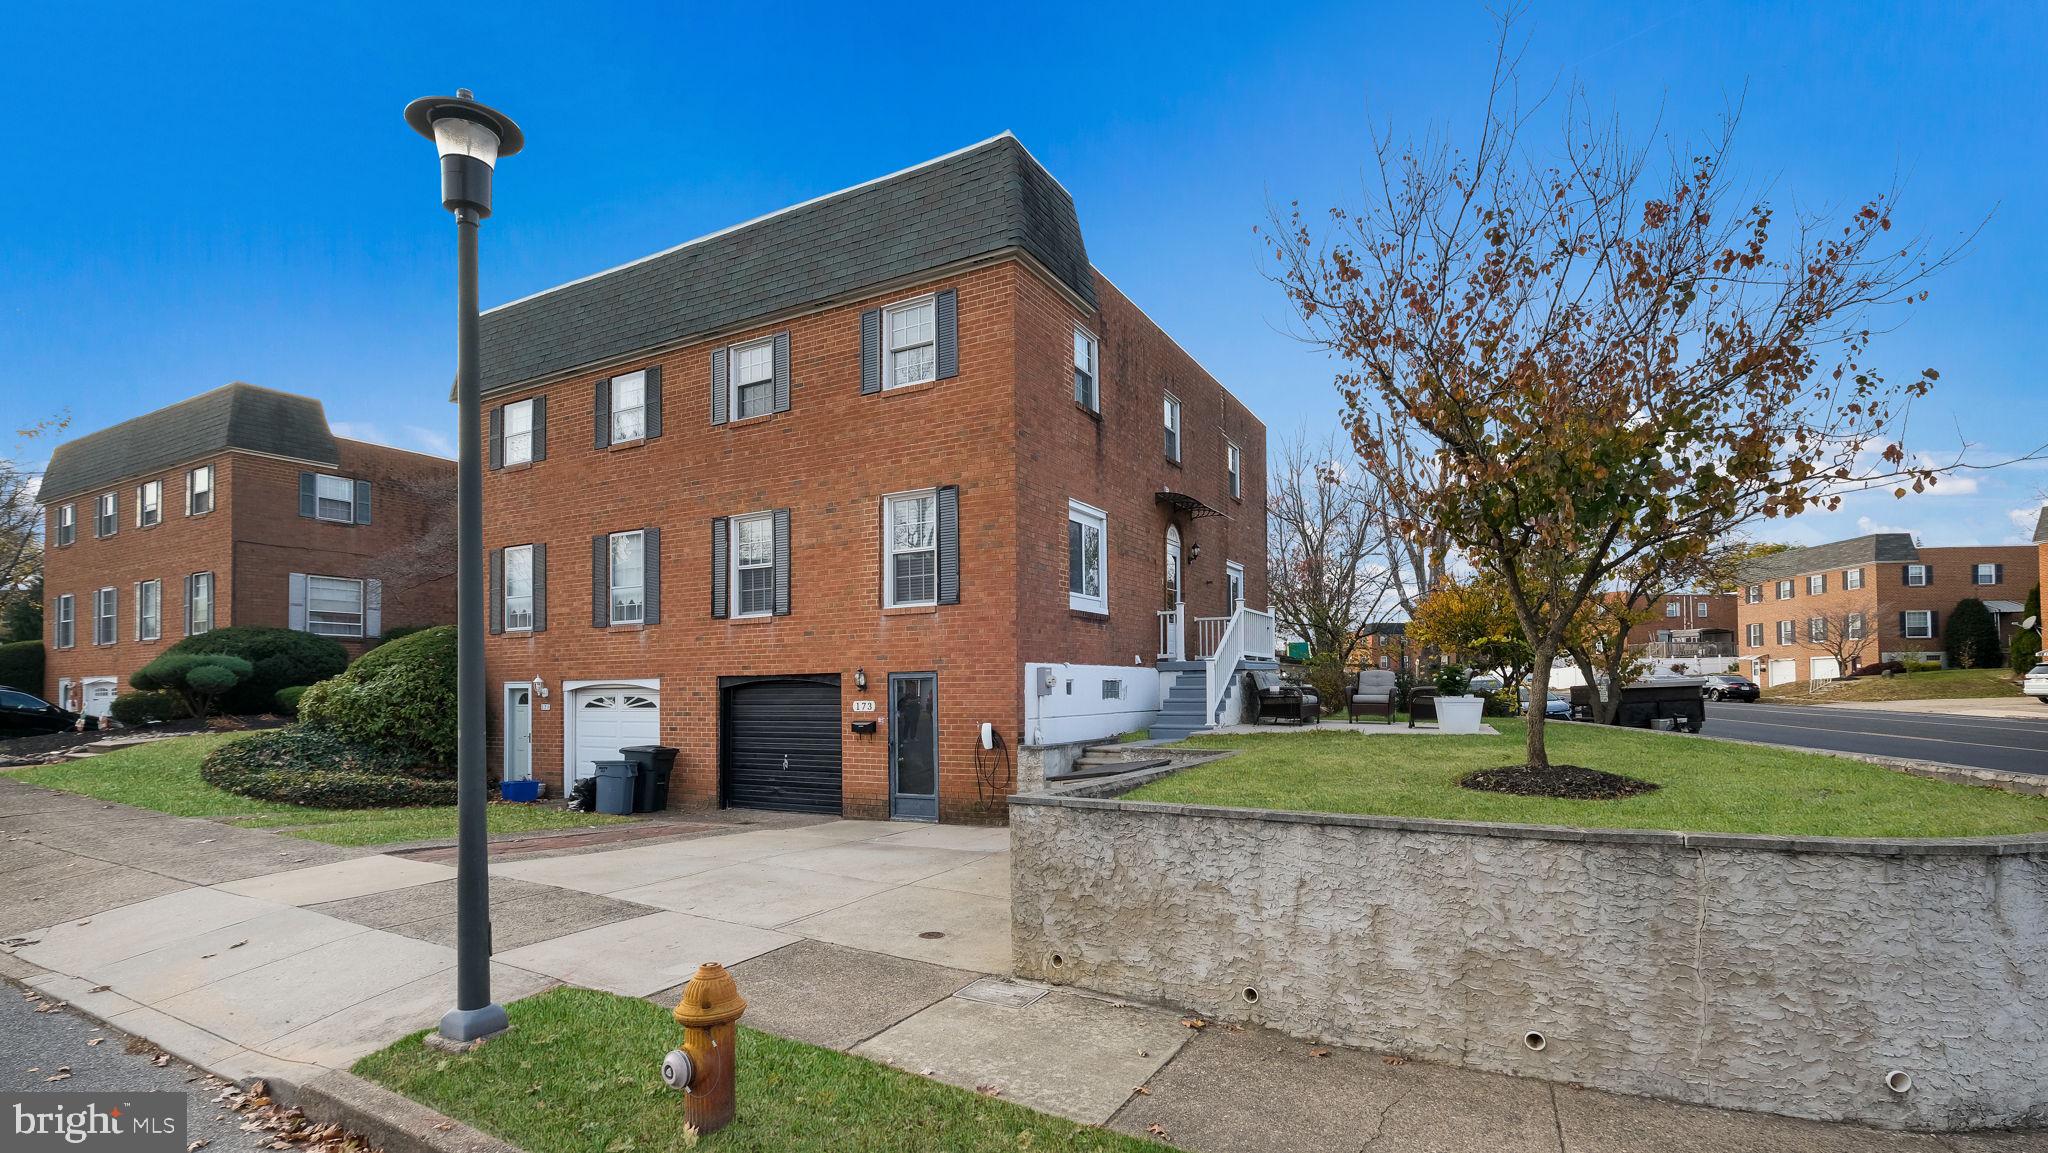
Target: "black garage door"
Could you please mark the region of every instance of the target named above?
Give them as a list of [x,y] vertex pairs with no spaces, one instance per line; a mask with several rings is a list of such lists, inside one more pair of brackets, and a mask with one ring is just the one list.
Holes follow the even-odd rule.
[[777,678],[721,678],[722,741],[721,794],[725,806],[839,814],[842,810],[841,776],[840,693],[837,675]]

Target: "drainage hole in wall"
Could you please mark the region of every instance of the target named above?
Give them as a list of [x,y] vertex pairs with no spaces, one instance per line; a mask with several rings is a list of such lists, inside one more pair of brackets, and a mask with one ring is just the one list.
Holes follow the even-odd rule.
[[1913,1086],[1913,1080],[1910,1074],[1904,1071],[1894,1070],[1888,1073],[1885,1080],[1888,1087],[1895,1093],[1903,1094],[1911,1090]]
[[945,933],[942,931],[931,930],[918,933],[919,939],[930,940],[937,940],[945,937]]
[[1536,1031],[1530,1031],[1525,1034],[1523,1041],[1526,1047],[1532,1051],[1543,1051],[1547,1045],[1547,1040],[1543,1033]]
[[1064,966],[1064,959],[1062,955],[1058,953],[1053,953],[1050,958],[1052,966],[1056,968]]
[[1257,989],[1253,987],[1247,987],[1242,990],[1242,996],[1245,1002],[1249,1004],[1256,1004],[1259,999],[1259,993]]

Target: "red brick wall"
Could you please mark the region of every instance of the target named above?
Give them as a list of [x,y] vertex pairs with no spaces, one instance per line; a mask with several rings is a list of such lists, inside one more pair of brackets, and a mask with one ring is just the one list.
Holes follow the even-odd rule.
[[[1740,598],[1734,594],[1700,593],[1667,593],[1651,598],[1647,607],[1650,617],[1632,628],[1627,638],[1627,645],[1637,645],[1656,642],[1661,631],[1697,629],[1733,630],[1737,628],[1737,609]],[[1680,605],[1680,614],[1674,617],[1666,615],[1669,602],[1676,600]],[[1704,613],[1699,610],[1703,604],[1707,607]]]

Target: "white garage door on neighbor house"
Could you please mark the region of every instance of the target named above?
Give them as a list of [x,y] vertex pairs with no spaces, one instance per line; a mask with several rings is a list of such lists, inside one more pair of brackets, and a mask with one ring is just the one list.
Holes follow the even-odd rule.
[[593,775],[596,761],[621,759],[619,750],[627,746],[660,744],[658,690],[634,687],[590,687],[576,690],[572,695],[570,720],[573,730],[574,763],[571,767],[574,779]]

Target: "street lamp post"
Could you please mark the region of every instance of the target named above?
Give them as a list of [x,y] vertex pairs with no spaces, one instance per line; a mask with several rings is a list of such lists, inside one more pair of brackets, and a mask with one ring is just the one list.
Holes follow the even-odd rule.
[[455,215],[458,232],[458,355],[457,392],[459,419],[458,504],[458,952],[456,1005],[440,1021],[440,1036],[451,1042],[468,1042],[495,1034],[508,1026],[505,1009],[491,1000],[489,974],[491,948],[488,900],[483,632],[485,619],[483,578],[481,405],[478,342],[477,234],[480,221],[491,214],[491,181],[497,159],[517,153],[523,145],[523,133],[508,117],[474,101],[466,89],[451,97],[425,97],[408,104],[404,117],[413,128],[436,143],[441,163],[443,205]]

